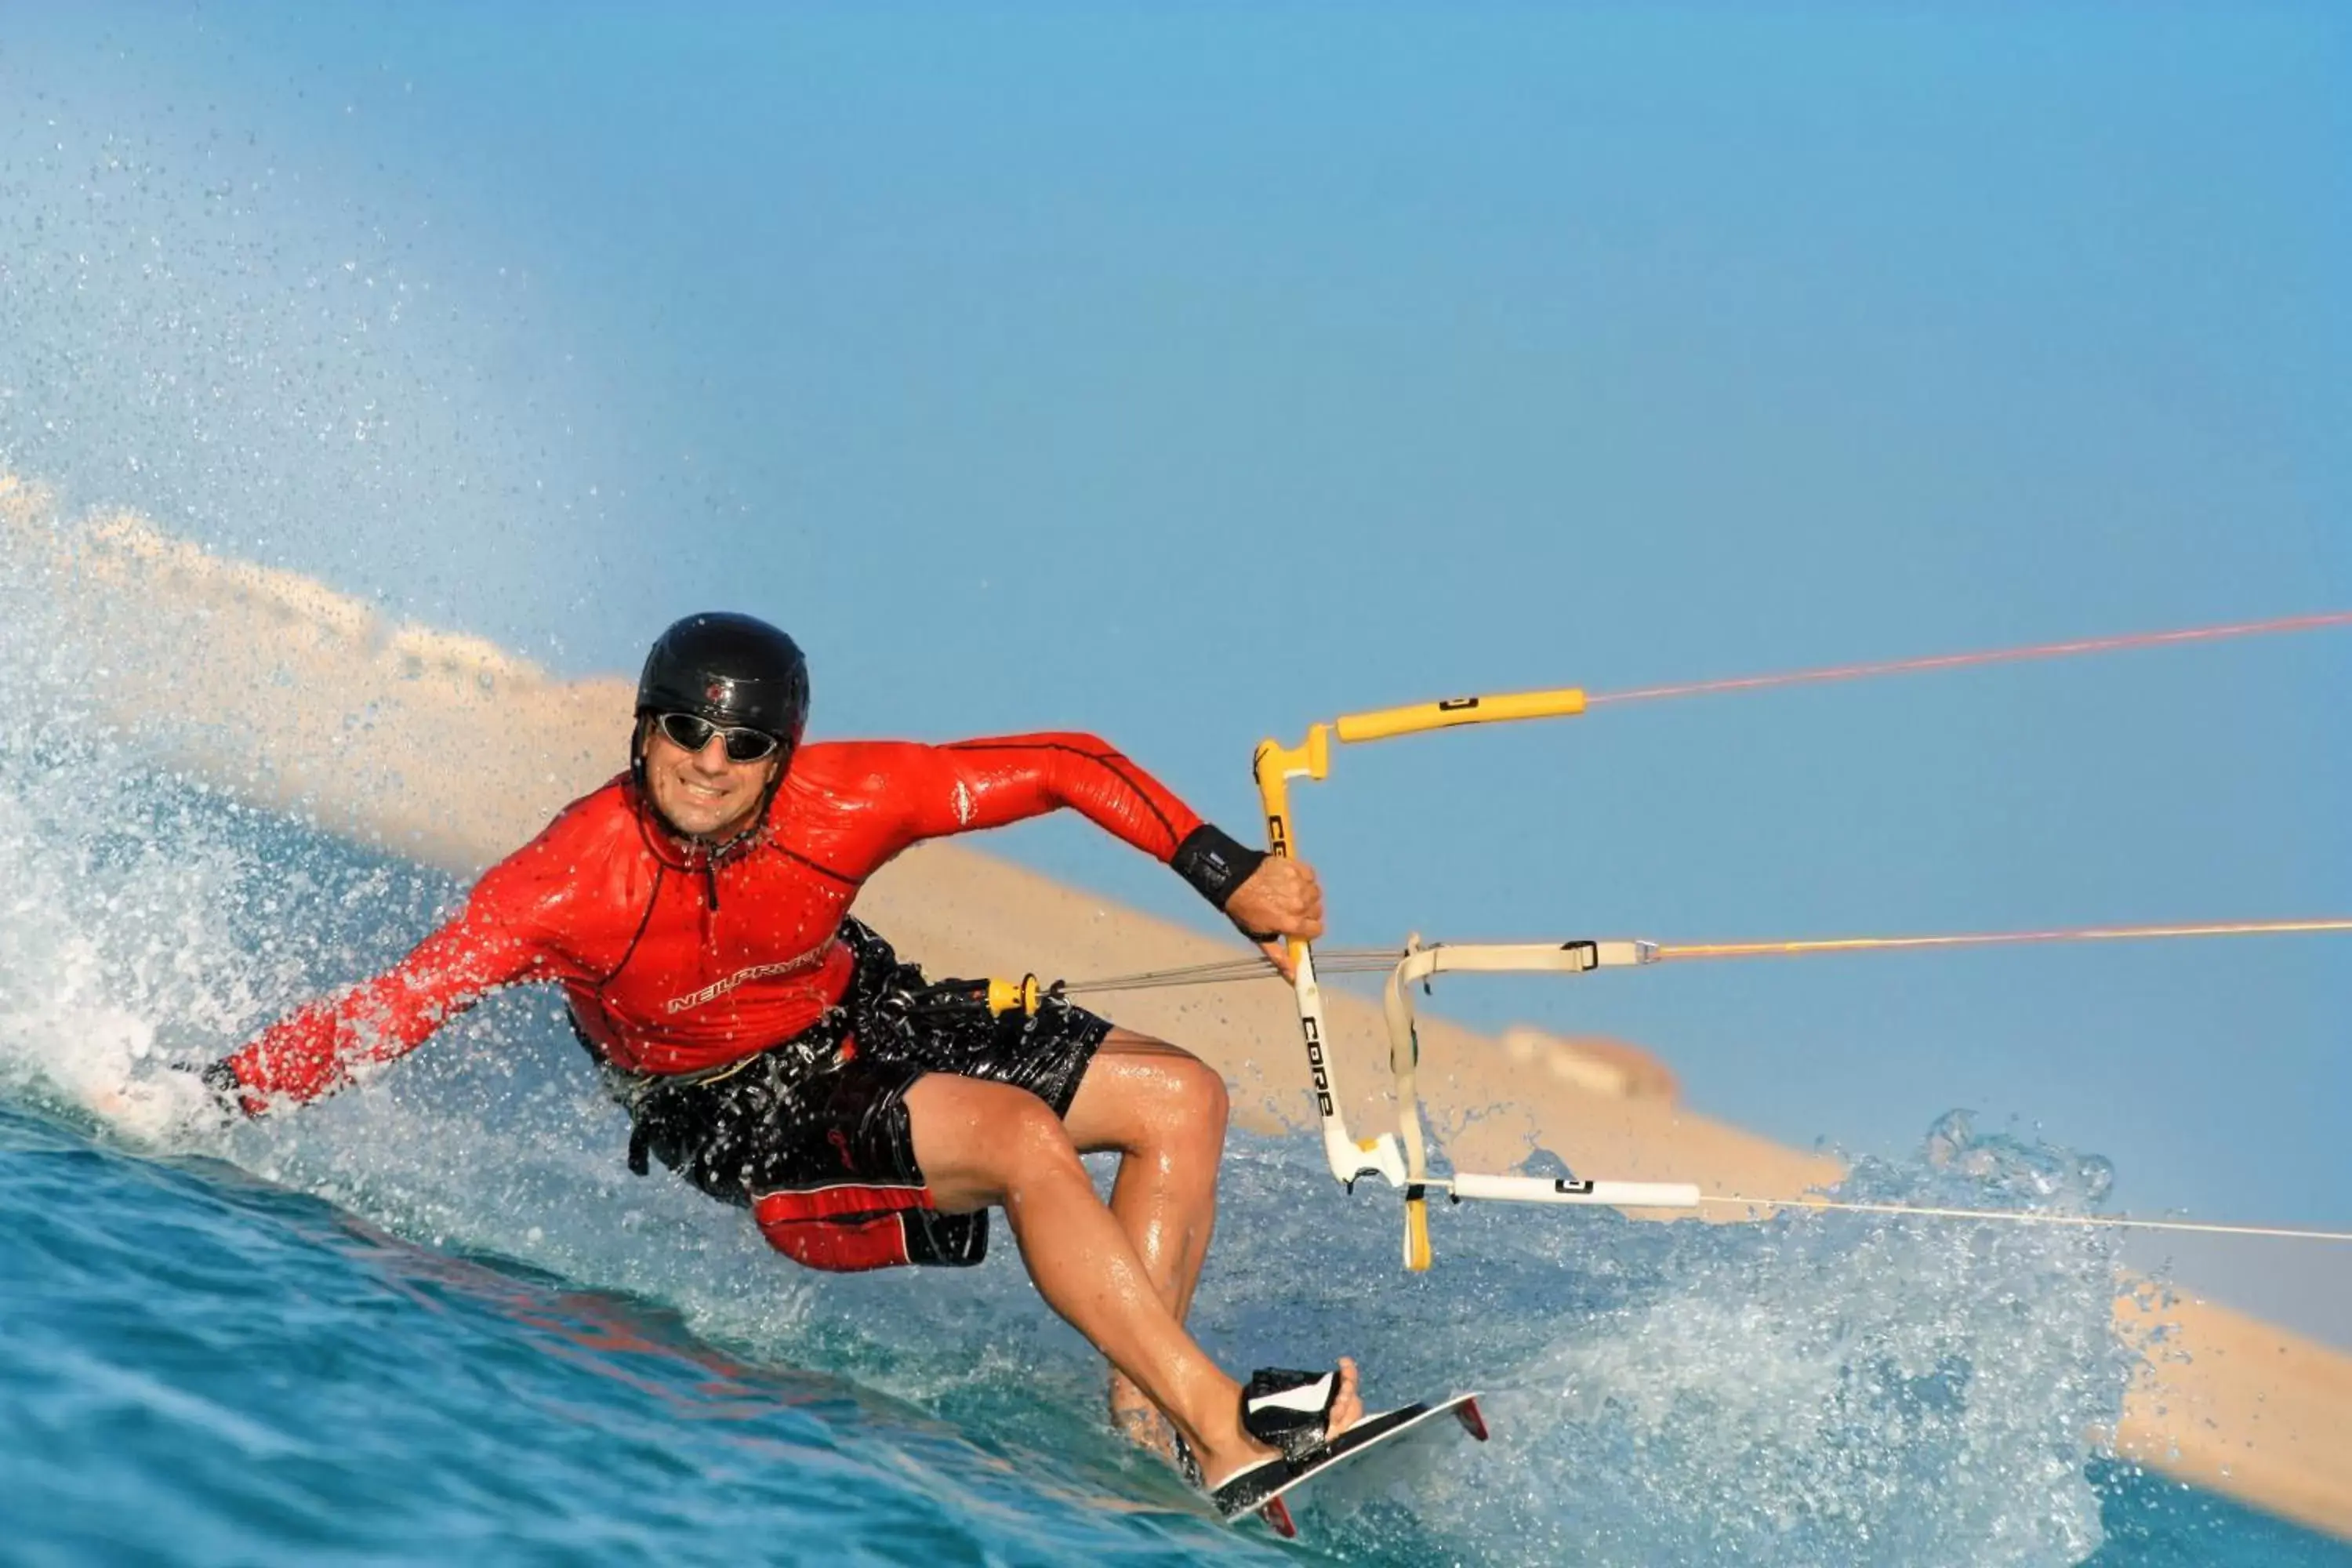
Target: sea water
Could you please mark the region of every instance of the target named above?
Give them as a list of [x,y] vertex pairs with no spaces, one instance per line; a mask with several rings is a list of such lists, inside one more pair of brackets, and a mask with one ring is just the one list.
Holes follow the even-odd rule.
[[[1228,1367],[1361,1358],[1374,1405],[1466,1386],[1486,1390],[1492,1443],[1454,1442],[1303,1509],[1300,1545],[1214,1524],[1165,1470],[1108,1433],[1097,1361],[1037,1300],[1006,1244],[976,1270],[823,1277],[769,1254],[740,1213],[622,1163],[625,1128],[544,990],[506,993],[347,1094],[300,1111],[225,1128],[197,1114],[186,1074],[293,1003],[395,957],[463,892],[448,878],[333,840],[143,762],[19,658],[0,773],[0,1562],[285,1563],[327,1562],[1118,1563],[1309,1559],[1393,1563],[2352,1563],[2352,1551],[2102,1457],[2090,1436],[2115,1417],[2136,1350],[2115,1337],[2113,1241],[2084,1230],[1812,1215],[1713,1227],[1473,1205],[1449,1214],[1439,1267],[1414,1277],[1396,1268],[1393,1207],[1323,1179],[1310,1140],[1235,1136],[1194,1328]],[[2014,1205],[2093,1203],[2106,1182],[2100,1161],[1979,1132],[1949,1118],[1906,1163],[1861,1163],[1848,1186],[1874,1198]]]

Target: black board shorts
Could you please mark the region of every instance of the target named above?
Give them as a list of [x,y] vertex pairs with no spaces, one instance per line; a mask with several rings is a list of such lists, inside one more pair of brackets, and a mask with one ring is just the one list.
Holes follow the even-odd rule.
[[809,1031],[732,1066],[689,1079],[619,1078],[614,1090],[632,1115],[631,1164],[642,1173],[647,1152],[709,1194],[750,1209],[770,1245],[805,1266],[845,1273],[905,1264],[970,1266],[986,1255],[988,1215],[940,1214],[914,1153],[905,1092],[925,1073],[943,1072],[1023,1087],[1064,1116],[1111,1023],[1049,994],[1033,1014],[990,1015],[982,1004],[942,1001],[915,965],[899,963],[888,943],[857,921],[846,921],[840,933],[857,957],[852,984],[841,1005]]

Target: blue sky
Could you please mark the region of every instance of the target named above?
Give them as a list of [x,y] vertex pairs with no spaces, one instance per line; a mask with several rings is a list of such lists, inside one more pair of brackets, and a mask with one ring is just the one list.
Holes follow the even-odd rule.
[[[173,525],[590,671],[626,668],[667,618],[716,603],[767,613],[811,647],[820,731],[935,737],[1067,725],[1102,731],[1242,831],[1250,744],[1346,710],[1488,689],[1630,685],[2352,606],[2351,15],[2328,5],[705,7],[685,21],[634,7],[224,5],[16,15],[0,40],[0,96],[32,106],[0,140],[0,450],[86,500],[136,500]],[[2339,913],[2352,908],[2351,748],[2341,721],[2352,639],[2343,634],[1668,705],[1349,752],[1300,811],[1344,941],[1631,933],[1676,941]],[[1456,983],[1439,1005],[1469,1019],[1618,1032],[1665,1055],[1700,1108],[1788,1139],[1899,1152],[1954,1104],[2115,1159],[2129,1207],[2345,1226],[2348,963],[2342,938],[1713,966],[1559,983]],[[1167,913],[1200,918],[1166,874],[1060,823],[1005,835],[1006,852]],[[2209,1271],[2303,1268],[2233,1253]]]

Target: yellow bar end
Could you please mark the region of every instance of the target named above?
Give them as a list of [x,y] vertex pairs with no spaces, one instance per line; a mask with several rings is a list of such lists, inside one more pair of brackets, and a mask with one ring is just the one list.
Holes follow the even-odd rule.
[[1335,722],[1338,738],[1344,742],[1357,743],[1465,725],[1580,715],[1586,709],[1586,694],[1580,688],[1466,697],[1342,716]]
[[1432,1267],[1433,1256],[1427,1229],[1426,1201],[1423,1198],[1412,1198],[1406,1202],[1403,1249],[1403,1263],[1406,1269],[1412,1272],[1427,1271]]

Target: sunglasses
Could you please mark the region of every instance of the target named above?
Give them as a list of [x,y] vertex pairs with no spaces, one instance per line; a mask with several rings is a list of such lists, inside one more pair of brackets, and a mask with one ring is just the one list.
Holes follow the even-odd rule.
[[667,741],[688,752],[699,753],[714,735],[724,737],[726,757],[731,762],[742,763],[759,761],[773,753],[782,743],[777,735],[749,728],[719,726],[698,715],[676,711],[659,714],[655,722]]

